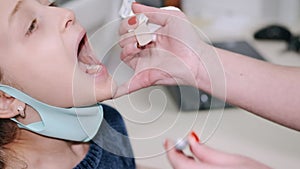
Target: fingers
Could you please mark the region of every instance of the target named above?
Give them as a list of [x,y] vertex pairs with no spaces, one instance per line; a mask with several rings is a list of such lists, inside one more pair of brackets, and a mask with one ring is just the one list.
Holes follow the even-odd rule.
[[181,151],[176,150],[173,145],[174,145],[174,143],[168,140],[165,142],[164,146],[167,151],[167,156],[170,162],[174,169],[183,169],[187,168],[192,169],[216,169],[223,168],[219,166],[226,166],[230,164],[236,160],[233,155],[227,154],[213,149],[203,144],[200,144],[200,141],[197,135],[193,132],[189,135],[188,139],[190,147],[190,149],[196,159],[193,159],[187,156]]
[[[133,4],[132,6],[134,13],[139,14],[139,13],[143,13],[148,17],[149,21],[150,22],[159,25],[163,26],[167,24],[167,23],[170,18],[175,16],[176,17],[185,18],[185,15],[181,12],[177,11],[173,11],[156,8],[142,5],[140,4]],[[136,16],[132,16],[132,17],[126,19],[121,23],[119,33],[122,35],[127,33],[128,31],[133,30],[138,26],[138,21]]]
[[[184,15],[182,12],[174,11],[163,10],[161,9],[150,7],[138,4],[133,4],[132,6],[135,13],[140,13],[142,12],[148,17],[150,22],[161,26],[166,25],[168,21],[171,17]],[[119,32],[121,36],[121,39],[119,44],[122,48],[126,45],[130,43],[134,43],[138,41],[137,40],[133,31],[138,27],[138,20],[137,16],[133,16],[129,18],[128,18],[121,22]]]
[[199,142],[196,135],[192,133],[188,138],[189,143],[191,151],[195,156],[197,158],[201,161],[205,163],[212,164],[217,164],[219,165],[228,164],[229,161],[234,160],[234,158],[231,154],[219,151],[209,147],[207,145],[200,143]]
[[163,26],[167,23],[169,18],[172,16],[173,17],[175,16],[180,17],[184,17],[185,19],[185,15],[182,12],[170,10],[166,10],[152,7],[147,6],[136,3],[135,2],[132,6],[133,12],[137,14],[139,13],[143,13],[148,17],[150,22],[156,24]]
[[137,55],[140,51],[141,53],[141,49],[137,48],[137,44],[129,43],[129,44],[123,47],[121,54],[121,60],[127,63],[127,61],[132,59],[132,57],[136,56],[136,53]]
[[117,91],[114,97],[115,98],[120,97],[124,95],[128,94],[143,88],[147,87],[151,85],[151,83],[148,78],[151,70],[144,70],[134,75],[129,81],[118,87]]
[[201,169],[202,168],[205,168],[203,167],[205,166],[194,160],[194,159],[187,156],[181,151],[176,150],[173,145],[175,144],[172,141],[168,140],[166,140],[164,144],[164,147],[167,152],[167,157],[171,164],[174,169],[187,169],[185,168],[192,169],[200,169],[198,168],[202,165]]
[[127,33],[121,36],[120,39],[119,44],[122,49],[125,45],[131,44],[130,43],[132,44],[137,42],[136,36],[135,36],[134,32],[129,32],[131,33]]
[[[162,26],[163,26],[167,25],[168,21],[175,17],[180,18],[186,20],[186,16],[181,11],[169,10],[161,9],[147,6],[135,3],[132,6],[132,8],[135,14],[143,13],[144,14],[148,17],[150,23],[156,24]],[[137,28],[138,24],[138,20],[136,16],[132,16],[132,17],[126,19],[122,21],[120,27],[119,31],[120,35],[126,34],[127,33]]]
[[[119,97],[123,95],[131,93],[140,89],[145,88],[150,86],[162,84],[162,82],[168,75],[165,73],[161,71],[161,69],[153,67],[146,67],[146,66],[141,70],[136,71],[135,75],[127,82],[124,84],[118,87],[117,91],[114,97],[114,98]],[[129,64],[135,65],[135,63],[131,63]]]
[[136,28],[137,28],[138,24],[138,21],[136,16],[132,16],[132,17],[127,18],[122,21],[120,26],[119,33],[120,34],[122,35],[127,33]]

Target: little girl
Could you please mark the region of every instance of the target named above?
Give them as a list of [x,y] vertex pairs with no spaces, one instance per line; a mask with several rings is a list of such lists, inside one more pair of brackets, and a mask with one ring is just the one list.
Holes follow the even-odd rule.
[[[73,12],[64,9],[46,5],[36,0],[0,0],[0,20],[1,24],[0,39],[1,60],[0,67],[0,168],[8,168],[49,169],[58,168],[62,169],[79,168],[85,169],[124,168],[128,169],[135,168],[134,158],[130,157],[122,157],[107,151],[91,140],[97,134],[101,131],[101,126],[104,122],[123,135],[127,135],[124,123],[119,113],[108,106],[97,104],[99,102],[110,98],[115,94],[116,88],[114,82],[104,66],[97,60],[89,46],[84,28],[77,22]],[[131,152],[131,147],[123,147],[127,151]]]

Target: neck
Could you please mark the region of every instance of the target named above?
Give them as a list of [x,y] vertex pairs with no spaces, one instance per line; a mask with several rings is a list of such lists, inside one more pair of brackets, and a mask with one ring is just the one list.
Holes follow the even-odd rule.
[[26,162],[29,168],[45,168],[42,166],[47,166],[46,168],[56,168],[52,165],[64,165],[68,168],[76,166],[85,156],[87,154],[89,147],[89,143],[78,143],[57,139],[47,137],[39,135],[23,129],[20,130],[14,142],[10,143],[7,147],[17,153],[17,158],[18,158]]

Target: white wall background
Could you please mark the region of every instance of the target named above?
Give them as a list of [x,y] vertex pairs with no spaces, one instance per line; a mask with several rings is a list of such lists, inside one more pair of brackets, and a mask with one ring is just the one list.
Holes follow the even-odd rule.
[[213,18],[229,15],[232,16],[243,16],[248,18],[261,19],[265,19],[282,23],[287,24],[291,24],[300,20],[300,0],[183,0],[183,7],[185,12],[192,17]]
[[[226,16],[242,17],[250,19],[264,19],[270,21],[281,23],[289,25],[300,21],[300,0],[182,0],[184,12],[188,14],[191,17],[200,17],[206,19],[213,19]],[[66,6],[74,8],[80,7],[86,11],[79,13],[79,19],[83,19],[83,22],[88,22],[97,18],[105,16],[108,19],[112,19],[111,15],[115,17],[122,1],[123,0],[55,0],[58,2],[70,2]]]

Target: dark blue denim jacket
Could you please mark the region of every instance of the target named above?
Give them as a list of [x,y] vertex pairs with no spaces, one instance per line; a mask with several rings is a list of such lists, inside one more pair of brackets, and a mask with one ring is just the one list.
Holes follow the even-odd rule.
[[[93,141],[91,141],[90,148],[87,155],[86,156],[74,169],[135,169],[135,163],[134,158],[129,157],[125,157],[119,156],[107,151],[101,147]],[[121,115],[114,109],[108,106],[104,105],[101,106],[103,106],[104,118],[107,123],[110,126],[118,132],[126,136],[127,136],[127,131],[123,120]],[[131,146],[123,147],[123,150],[132,152]],[[129,144],[129,140],[127,140],[128,142]],[[101,130],[98,131],[101,132]]]

